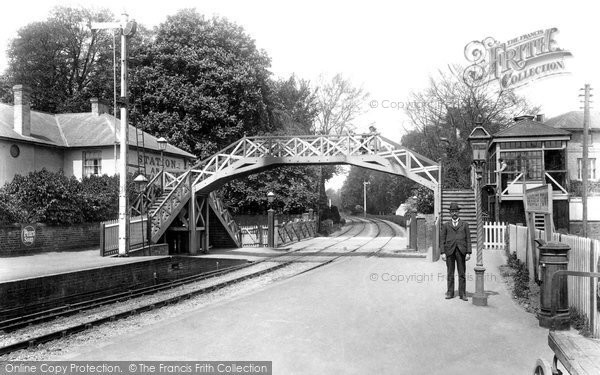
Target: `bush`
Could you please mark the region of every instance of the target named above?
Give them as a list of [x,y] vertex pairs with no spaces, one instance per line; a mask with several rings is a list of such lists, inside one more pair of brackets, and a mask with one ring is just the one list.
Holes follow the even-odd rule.
[[[27,176],[17,175],[0,190],[0,223],[5,224],[20,222],[40,222],[51,225],[67,225],[85,222],[95,222],[114,219],[118,216],[118,206],[119,176],[93,176],[84,178],[81,182],[74,177],[66,177],[62,171],[52,172],[43,169],[40,171],[30,172]],[[132,195],[132,186],[129,190],[130,198]]]
[[570,323],[573,328],[577,330],[582,336],[587,337],[592,337],[592,332],[589,320],[586,315],[575,308],[571,307],[570,310]]
[[514,295],[518,298],[528,298],[530,290],[529,285],[529,273],[528,269],[525,264],[519,261],[515,252],[509,255],[507,262],[509,266],[515,270],[515,274],[513,275],[514,283]]
[[433,191],[421,185],[416,191],[417,201],[417,208],[418,212],[425,214],[430,214],[434,212],[434,195]]
[[81,181],[82,189],[82,199],[84,206],[83,212],[84,216],[84,221],[89,222],[96,222],[113,219],[118,217],[118,208],[119,176],[94,176],[86,177]]
[[12,216],[22,222],[43,222],[51,225],[79,223],[83,221],[83,217],[81,197],[81,184],[73,177],[67,177],[61,172],[50,172],[44,169],[40,171],[31,172],[26,176],[16,175],[11,183],[6,184],[2,190],[13,207],[19,207],[20,210],[12,212]]
[[339,224],[341,219],[341,217],[338,209],[337,206],[332,206],[331,209],[331,217],[330,217],[333,221],[334,224]]

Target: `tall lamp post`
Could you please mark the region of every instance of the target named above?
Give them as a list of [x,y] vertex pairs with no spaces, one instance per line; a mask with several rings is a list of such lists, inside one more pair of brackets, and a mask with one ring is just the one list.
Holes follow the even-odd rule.
[[269,207],[268,212],[268,247],[272,248],[275,246],[274,235],[274,211],[272,207],[272,203],[274,202],[275,195],[273,192],[269,191],[267,194],[267,199]]
[[364,202],[363,209],[363,214],[365,218],[367,213],[366,210],[367,203],[366,196],[366,188],[370,183],[370,181],[364,181],[363,184],[363,204]]
[[475,198],[476,202],[477,240],[477,254],[476,265],[474,269],[476,276],[476,290],[472,299],[474,305],[481,306],[487,306],[487,296],[484,290],[484,276],[485,268],[483,265],[483,228],[481,198],[481,181],[484,167],[486,163],[488,146],[491,135],[483,127],[481,122],[476,122],[476,126],[473,130],[468,138],[472,151],[473,164],[476,174]]
[[161,190],[165,189],[164,188],[164,169],[165,165],[164,160],[164,151],[166,150],[167,144],[167,140],[163,137],[161,137],[157,139],[158,146],[160,151],[161,159]]

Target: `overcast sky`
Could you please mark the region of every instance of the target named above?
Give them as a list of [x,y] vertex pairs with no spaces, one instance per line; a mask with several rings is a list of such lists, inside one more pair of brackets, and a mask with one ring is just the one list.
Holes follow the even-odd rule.
[[[565,60],[568,75],[557,76],[533,82],[516,91],[542,107],[542,112],[551,117],[580,107],[579,90],[586,82],[599,90],[599,74],[600,49],[597,45],[600,33],[597,21],[599,10],[594,1],[519,1],[507,0],[500,2],[462,1],[359,2],[297,1],[251,1],[133,0],[127,1],[107,0],[101,1],[21,0],[4,3],[0,16],[0,49],[5,52],[7,40],[15,36],[16,30],[30,22],[45,19],[53,6],[60,4],[107,7],[118,15],[124,10],[134,19],[148,26],[156,26],[179,9],[192,7],[207,15],[220,15],[238,23],[255,39],[258,47],[266,50],[272,60],[272,71],[275,76],[287,77],[292,73],[315,82],[319,74],[342,73],[370,93],[370,100],[379,103],[377,108],[367,107],[358,130],[366,130],[369,123],[375,122],[384,136],[397,140],[410,125],[402,110],[381,108],[383,101],[406,102],[411,92],[420,90],[427,86],[429,77],[450,64],[467,64],[464,54],[464,46],[471,41],[492,37],[499,41],[506,41],[537,30],[555,27],[560,31],[555,37],[558,46],[571,52],[573,57]],[[0,69],[6,68],[6,58],[4,53],[0,59]]]

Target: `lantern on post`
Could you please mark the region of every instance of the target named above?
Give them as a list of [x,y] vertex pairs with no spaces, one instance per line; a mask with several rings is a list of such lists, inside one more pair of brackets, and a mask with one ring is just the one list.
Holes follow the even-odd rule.
[[487,158],[487,152],[490,139],[492,138],[488,131],[483,127],[481,122],[476,122],[476,126],[471,133],[468,138],[472,151],[472,163],[474,167],[476,175],[475,197],[476,203],[476,215],[477,241],[476,245],[477,255],[477,261],[474,269],[476,276],[476,290],[472,299],[475,306],[487,306],[487,295],[484,290],[484,275],[485,269],[483,266],[483,228],[481,198],[481,182],[483,171]]
[[166,150],[168,142],[167,141],[164,137],[161,137],[157,139],[158,147],[160,151],[161,159],[161,189],[165,188],[164,187],[164,169],[165,165],[164,160],[164,151]]
[[275,228],[274,211],[272,207],[275,198],[275,194],[270,191],[267,194],[267,200],[269,205],[268,214],[268,247],[273,248],[275,245],[275,233],[274,235]]

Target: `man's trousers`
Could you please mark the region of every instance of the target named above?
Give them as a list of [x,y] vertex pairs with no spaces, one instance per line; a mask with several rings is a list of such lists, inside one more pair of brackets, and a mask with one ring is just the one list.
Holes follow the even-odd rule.
[[454,276],[455,272],[455,265],[458,272],[459,280],[459,296],[466,296],[466,281],[465,272],[466,266],[465,255],[461,253],[457,248],[451,255],[446,255],[447,275],[447,293],[454,296],[454,290],[455,280]]

